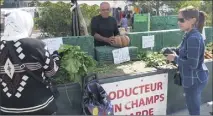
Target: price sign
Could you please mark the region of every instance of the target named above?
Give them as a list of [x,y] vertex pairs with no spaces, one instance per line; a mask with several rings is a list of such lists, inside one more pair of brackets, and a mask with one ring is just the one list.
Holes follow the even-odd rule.
[[119,64],[125,62],[130,61],[129,48],[127,47],[123,47],[125,48],[116,49],[112,51],[114,62],[114,64]]
[[155,41],[154,43],[155,38],[154,40],[154,35],[150,35],[152,36],[142,36],[142,48],[150,48],[154,47]]

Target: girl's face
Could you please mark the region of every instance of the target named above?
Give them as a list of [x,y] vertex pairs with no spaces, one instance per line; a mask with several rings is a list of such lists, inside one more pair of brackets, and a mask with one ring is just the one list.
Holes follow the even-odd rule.
[[195,18],[187,19],[184,18],[181,12],[180,12],[178,16],[178,23],[179,27],[181,30],[186,32],[191,30],[193,27],[194,21],[195,23]]

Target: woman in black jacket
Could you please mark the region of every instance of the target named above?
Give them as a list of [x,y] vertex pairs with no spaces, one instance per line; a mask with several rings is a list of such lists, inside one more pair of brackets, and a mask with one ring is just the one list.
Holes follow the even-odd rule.
[[[29,38],[32,32],[34,24],[32,16],[28,13],[24,11],[18,10],[13,10],[5,19],[5,28],[4,35],[1,39],[0,44],[0,96],[0,114],[3,115],[49,115],[54,114],[57,110],[57,108],[53,94],[48,85],[42,82],[50,83],[49,78],[53,76],[57,72],[58,68],[56,61],[59,60],[57,54],[51,55],[50,54],[46,45],[42,41],[34,39]],[[30,72],[42,81],[36,79],[29,73]],[[22,64],[21,66],[18,60],[19,60]],[[29,72],[25,68],[29,69]]]

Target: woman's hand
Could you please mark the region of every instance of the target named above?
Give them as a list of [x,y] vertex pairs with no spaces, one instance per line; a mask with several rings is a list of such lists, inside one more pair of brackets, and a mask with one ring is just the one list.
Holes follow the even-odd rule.
[[167,60],[169,60],[171,63],[171,61],[175,61],[174,60],[177,55],[174,51],[173,54],[167,54],[167,58],[166,56]]

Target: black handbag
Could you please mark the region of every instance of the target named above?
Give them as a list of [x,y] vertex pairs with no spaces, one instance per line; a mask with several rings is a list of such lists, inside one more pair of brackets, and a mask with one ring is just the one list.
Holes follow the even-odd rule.
[[48,80],[43,80],[43,79],[38,77],[30,70],[24,65],[16,54],[16,52],[15,52],[12,44],[9,40],[7,43],[6,41],[6,45],[9,49],[8,48],[9,52],[9,53],[15,62],[19,64],[21,67],[25,69],[28,74],[36,80],[40,82],[49,87],[54,97],[55,98],[57,99],[60,95],[60,94],[57,88],[56,83],[53,79],[49,78],[46,79]]
[[[177,67],[177,71],[174,76],[174,84],[179,85],[177,86],[182,86],[182,79],[179,69],[179,67]],[[184,47],[187,49],[187,46]],[[186,43],[187,45],[187,40]],[[185,38],[185,37],[184,36],[184,38]],[[183,41],[184,41],[184,40],[183,39]],[[177,51],[177,50],[176,49],[176,51]]]
[[174,84],[179,85],[177,86],[182,86],[182,81],[181,76],[179,71],[178,69],[174,76]]
[[[180,73],[178,69],[177,70],[175,73],[174,78],[174,84],[179,85],[177,86],[182,86],[182,81]],[[173,54],[173,51],[176,52],[178,51],[174,48],[167,48],[169,47],[165,48],[162,50],[162,52],[164,55],[165,56],[168,54]],[[176,65],[173,60],[172,63],[175,67]],[[177,66],[177,68],[178,68],[178,67]]]

